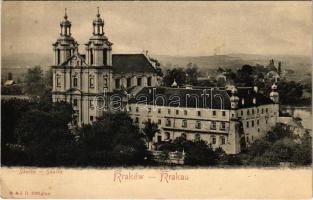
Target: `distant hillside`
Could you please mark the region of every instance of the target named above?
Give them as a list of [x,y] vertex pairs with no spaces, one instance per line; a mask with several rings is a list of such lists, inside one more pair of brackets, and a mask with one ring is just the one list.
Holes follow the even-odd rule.
[[[200,69],[205,72],[209,73],[218,67],[229,68],[236,70],[245,64],[255,65],[256,64],[267,65],[270,59],[274,59],[277,64],[278,61],[282,61],[282,69],[291,69],[295,71],[297,75],[302,74],[311,73],[311,60],[310,56],[301,56],[279,55],[265,55],[243,54],[230,54],[226,55],[206,56],[178,56],[156,55],[152,55],[160,61],[162,68],[168,68],[177,65],[181,67],[185,67],[188,63],[192,63],[197,64]],[[36,65],[40,65],[45,71],[53,62],[53,55],[21,54],[17,54],[19,55],[2,56],[2,75],[6,75],[9,71],[16,75],[25,73],[28,68]]]
[[192,63],[197,64],[200,69],[215,69],[219,67],[235,69],[239,69],[242,65],[247,64],[254,65],[258,64],[266,66],[269,62],[270,59],[274,59],[276,63],[281,60],[282,64],[282,67],[286,69],[292,69],[295,71],[302,71],[307,73],[311,71],[311,60],[310,56],[300,56],[278,55],[270,55],[266,56],[262,55],[244,54],[227,54],[229,55],[206,56],[189,57],[185,56],[173,56],[155,55],[155,56],[165,68],[175,65],[182,66],[180,67],[185,67],[188,63]]

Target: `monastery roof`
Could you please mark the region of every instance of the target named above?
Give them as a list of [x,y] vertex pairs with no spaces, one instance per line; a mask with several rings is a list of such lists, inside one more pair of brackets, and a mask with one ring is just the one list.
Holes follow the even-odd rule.
[[[156,87],[144,87],[134,98],[130,99],[129,103],[137,103],[139,104],[145,99],[141,96],[147,96],[147,105],[153,105],[155,100],[155,105],[164,106],[180,107],[201,108],[226,109],[230,109],[230,105],[229,96],[225,90],[212,89],[212,93],[213,101],[211,101],[211,96],[206,96],[205,99],[203,94],[211,95],[211,89],[190,89],[178,88]],[[160,98],[158,96],[161,96],[165,98]],[[165,100],[163,104],[163,99]]]
[[113,54],[112,57],[112,62],[114,73],[129,73],[136,72],[153,73],[157,71],[144,54]]
[[[162,87],[145,87],[134,97],[129,100],[129,103],[133,103],[144,104],[147,102],[148,105],[152,105],[154,104],[160,106],[164,105],[165,106],[179,107],[200,108],[225,109],[226,110],[230,109],[230,103],[231,91],[223,89],[215,88],[193,89],[178,88]],[[246,108],[258,106],[268,104],[273,104],[273,102],[267,97],[260,93],[255,93],[252,88],[238,88],[238,92],[237,96],[239,97],[239,108]],[[256,103],[253,103],[254,96],[256,99]],[[242,99],[244,99],[244,104],[242,104]],[[165,98],[159,98],[158,96],[161,96]],[[204,98],[204,94],[206,94],[206,98]]]

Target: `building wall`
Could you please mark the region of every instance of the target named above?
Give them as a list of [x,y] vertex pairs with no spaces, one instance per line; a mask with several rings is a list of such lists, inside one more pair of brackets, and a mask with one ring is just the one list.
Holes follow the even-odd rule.
[[[141,104],[128,104],[127,109],[132,119],[137,123],[137,119],[140,128],[143,128],[145,122],[150,121],[159,124],[160,134],[156,135],[153,142],[172,140],[185,134],[187,140],[194,140],[199,137],[203,140],[208,142],[213,148],[222,147],[226,152],[231,154],[240,152],[240,135],[239,131],[241,122],[242,122],[244,133],[244,137],[248,145],[258,138],[262,137],[276,124],[278,117],[278,104],[263,105],[257,107],[234,110],[206,109],[184,108],[177,108],[164,106],[157,106]],[[187,126],[183,128],[183,120],[187,120]],[[212,129],[212,123],[216,123],[216,129]],[[197,129],[197,123],[201,123],[201,127]],[[222,130],[222,122],[226,126]],[[202,113],[199,116],[198,112]],[[247,122],[250,125],[247,127]]]
[[[160,129],[160,134],[156,135],[154,139],[155,142],[160,141],[172,140],[185,134],[187,140],[194,140],[198,138],[208,142],[214,148],[221,147],[227,150],[231,148],[226,147],[228,146],[239,145],[234,143],[228,139],[229,134],[230,122],[230,110],[211,109],[207,109],[183,108],[177,108],[164,106],[157,106],[138,104],[129,104],[127,108],[130,115],[135,122],[138,118],[138,124],[140,128],[144,128],[144,123],[150,120],[158,124]],[[216,123],[216,129],[211,128],[213,123]],[[183,120],[187,122],[186,127],[183,127]],[[222,129],[222,123],[225,123],[225,128]],[[201,127],[197,127],[197,123],[201,123]],[[169,120],[172,123],[167,124]]]
[[[112,84],[114,89],[120,89],[123,84],[123,86],[124,88],[130,88],[136,86],[146,87],[149,86],[158,86],[158,84],[157,75],[154,73],[136,73],[132,72],[130,73],[125,73],[121,74],[117,73],[114,73],[113,76]],[[137,79],[140,78],[141,78],[141,85],[138,85]],[[128,87],[127,86],[127,79],[130,79],[130,86]],[[148,85],[148,80],[149,76],[151,79],[151,85]],[[116,85],[116,80],[119,80],[120,86]]]
[[274,126],[275,126],[278,120],[279,112],[279,105],[277,104],[270,104],[268,105],[263,105],[261,106],[242,109],[237,110],[237,114],[240,120],[241,121],[242,121],[245,134],[245,139],[247,144],[250,144],[257,139],[262,137]]

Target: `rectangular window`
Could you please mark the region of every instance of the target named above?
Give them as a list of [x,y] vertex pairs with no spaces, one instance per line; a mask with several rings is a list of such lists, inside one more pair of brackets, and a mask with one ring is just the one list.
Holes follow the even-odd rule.
[[136,108],[136,112],[139,112],[139,108],[137,106]]
[[77,77],[74,77],[73,80],[73,86],[76,87],[77,87],[78,83],[77,85]]
[[128,107],[129,109],[130,112],[132,110],[131,107],[131,106]]
[[141,86],[142,84],[142,79],[141,78],[137,78],[137,86]]
[[264,109],[262,107],[261,111],[262,115],[264,113]]
[[226,116],[226,112],[224,111],[222,111],[222,116]]
[[252,109],[252,115],[254,115],[254,109]]
[[196,121],[196,125],[195,128],[197,129],[201,129],[201,122],[200,121]]
[[127,78],[127,88],[131,87],[131,78]]
[[211,123],[210,129],[212,130],[216,130],[216,123],[217,122],[213,121]]
[[257,125],[259,125],[259,120],[257,120]]
[[266,108],[266,113],[268,113],[268,108]]
[[161,125],[161,119],[158,119],[158,124]]
[[115,88],[118,89],[120,88],[120,79],[115,79]]
[[199,111],[197,112],[198,116],[201,116],[201,111]]
[[215,116],[216,116],[216,111],[212,111],[212,115]]
[[259,114],[259,108],[257,108],[257,114]]
[[247,115],[250,115],[250,112],[248,108],[247,113]]
[[246,128],[249,128],[249,121],[247,121],[246,124]]
[[94,78],[90,78],[89,81],[89,87],[92,88],[94,87]]
[[176,110],[176,115],[179,115],[179,110]]
[[184,110],[184,115],[187,115],[187,110]]
[[241,110],[241,116],[243,116],[243,110]]
[[89,100],[89,105],[92,109],[94,107],[93,100]]
[[161,113],[161,109],[158,109],[158,113]]
[[94,117],[92,116],[90,116],[90,121],[93,121],[94,119]]
[[107,51],[105,48],[103,51],[103,65],[107,65]]
[[221,144],[224,145],[226,143],[225,138],[224,136],[221,136],[220,140],[221,138]]
[[76,106],[78,105],[78,103],[77,99],[73,99],[73,105]]
[[171,120],[170,119],[166,119],[166,126],[171,126]]
[[254,120],[251,121],[251,126],[254,127]]
[[139,118],[137,116],[135,119],[135,123],[139,123]]
[[149,108],[148,109],[148,113],[151,113],[151,110],[153,109]]
[[225,122],[221,122],[221,125],[220,130],[225,130],[226,129],[226,125]]
[[212,144],[216,144],[216,137],[212,137]]
[[187,127],[187,120],[182,120],[182,127],[185,128]]
[[147,85],[150,86],[152,85],[152,79],[153,78],[149,77],[147,79]]
[[168,114],[171,114],[171,110],[169,108],[168,110]]

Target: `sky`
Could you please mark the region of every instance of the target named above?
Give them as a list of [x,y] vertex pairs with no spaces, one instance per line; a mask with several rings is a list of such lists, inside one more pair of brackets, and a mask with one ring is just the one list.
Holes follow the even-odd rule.
[[143,2],[136,1],[124,2],[120,1],[112,2],[88,2],[84,1],[50,2],[37,1],[27,2],[12,2],[4,1],[2,5],[2,55],[8,55],[26,53],[39,54],[52,54],[52,45],[60,34],[60,22],[64,15],[64,9],[67,8],[69,19],[72,23],[72,35],[80,45],[80,52],[84,53],[84,45],[92,35],[92,21],[95,17],[99,5],[101,17],[105,22],[104,32],[113,44],[113,53],[139,53],[147,49],[150,54],[159,55],[192,56],[207,56],[216,54],[246,53],[251,54],[274,55],[282,54],[295,55],[312,55],[312,26],[311,1],[295,2],[291,1],[279,2],[270,1],[246,2],[242,1],[194,2],[165,2],[161,1]]

